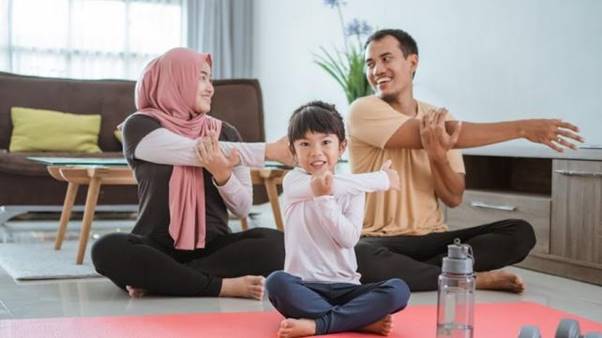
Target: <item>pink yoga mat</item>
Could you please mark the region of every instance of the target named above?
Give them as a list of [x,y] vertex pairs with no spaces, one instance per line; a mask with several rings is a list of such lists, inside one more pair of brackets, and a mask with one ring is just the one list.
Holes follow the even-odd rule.
[[[94,317],[39,319],[5,320],[0,321],[0,338],[56,337],[67,338],[76,337],[149,338],[222,337],[259,338],[274,337],[282,317],[277,312],[246,312],[242,313],[207,313],[134,316]],[[541,305],[532,303],[512,303],[477,304],[475,320],[475,338],[517,338],[521,326],[527,324],[539,326],[544,338],[552,338],[559,320],[563,318],[577,319],[580,323],[583,332],[602,331],[602,323],[589,320]],[[418,305],[410,307],[394,316],[394,332],[388,337],[397,338],[428,338],[435,337],[436,307],[432,305]],[[378,337],[374,335],[353,333],[332,334],[328,337]]]

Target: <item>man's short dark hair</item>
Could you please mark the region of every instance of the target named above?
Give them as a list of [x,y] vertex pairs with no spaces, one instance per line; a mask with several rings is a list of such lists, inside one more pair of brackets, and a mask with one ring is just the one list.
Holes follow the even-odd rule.
[[297,140],[305,138],[306,132],[311,132],[329,134],[335,134],[341,144],[345,139],[345,129],[342,117],[336,109],[334,105],[319,101],[312,101],[297,108],[292,115],[289,121],[288,132],[288,137],[291,150],[294,153],[293,143]]
[[391,36],[395,38],[398,42],[401,50],[405,58],[412,54],[418,55],[418,48],[415,40],[408,33],[403,30],[399,29],[383,29],[375,32],[368,37],[364,45],[364,51],[370,42],[375,41],[381,40],[387,36]]

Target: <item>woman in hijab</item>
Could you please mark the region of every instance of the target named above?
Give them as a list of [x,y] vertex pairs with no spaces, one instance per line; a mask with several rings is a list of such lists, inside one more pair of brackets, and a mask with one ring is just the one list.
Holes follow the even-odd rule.
[[228,227],[228,210],[239,216],[246,216],[252,203],[252,188],[249,168],[238,163],[261,166],[265,156],[271,159],[279,159],[266,154],[275,153],[287,147],[262,144],[230,143],[242,141],[235,127],[208,115],[214,90],[211,81],[211,59],[209,55],[183,48],[176,48],[149,62],[136,85],[136,102],[137,112],[126,119],[123,126],[124,152],[129,165],[133,168],[138,183],[139,215],[132,234],[116,233],[107,235],[97,241],[92,248],[92,259],[97,271],[107,277],[134,297],[147,293],[177,296],[210,296],[240,297],[262,299],[264,287],[264,276],[283,268],[284,252],[282,233],[273,229],[257,228],[233,234]]

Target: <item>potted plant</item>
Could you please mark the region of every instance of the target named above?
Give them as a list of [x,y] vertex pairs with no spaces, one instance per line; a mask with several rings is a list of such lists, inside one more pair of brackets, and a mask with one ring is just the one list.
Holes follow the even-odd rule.
[[372,33],[372,28],[366,21],[355,18],[346,25],[342,13],[342,8],[346,3],[340,0],[324,0],[324,3],[331,8],[336,9],[343,32],[344,50],[336,50],[329,52],[325,47],[320,47],[320,52],[314,54],[314,62],[336,80],[343,90],[349,103],[360,97],[372,94],[373,91],[368,83],[364,73],[365,67],[362,38]]

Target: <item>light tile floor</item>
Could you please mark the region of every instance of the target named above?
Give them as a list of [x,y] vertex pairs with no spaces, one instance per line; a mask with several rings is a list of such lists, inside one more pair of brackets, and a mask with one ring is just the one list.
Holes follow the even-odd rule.
[[[0,268],[0,319],[88,316],[104,316],[196,312],[270,311],[274,309],[267,300],[259,301],[222,298],[174,298],[150,296],[139,299],[132,299],[105,278],[77,280],[41,281],[16,283],[5,271]],[[517,295],[499,292],[477,291],[477,302],[496,302],[529,301],[538,303],[576,314],[602,323],[602,287],[517,268],[509,268],[522,276],[527,284],[527,289],[522,295]],[[53,240],[56,221],[45,222],[24,221],[10,223],[8,228],[0,226],[0,246],[2,239],[19,242],[47,240]],[[123,231],[128,229],[126,221],[106,221],[94,223],[93,236],[112,230],[117,226]],[[411,304],[436,304],[436,292],[421,292],[412,294]],[[269,207],[261,206],[257,209],[262,213],[251,221],[251,226],[259,224],[273,224]],[[77,226],[71,226],[72,234],[68,237],[74,240],[77,236]],[[236,230],[239,222],[233,222],[232,227]]]

